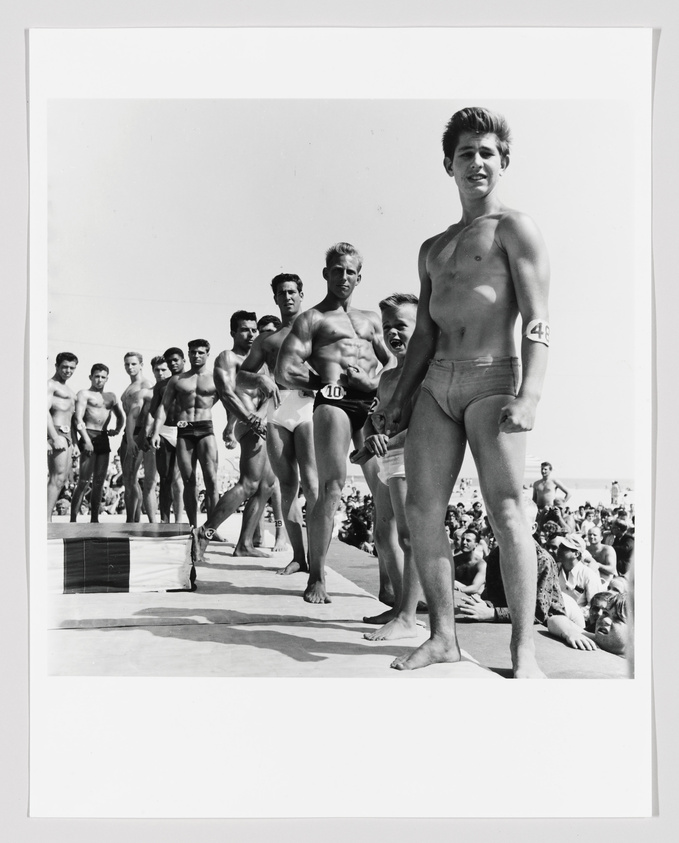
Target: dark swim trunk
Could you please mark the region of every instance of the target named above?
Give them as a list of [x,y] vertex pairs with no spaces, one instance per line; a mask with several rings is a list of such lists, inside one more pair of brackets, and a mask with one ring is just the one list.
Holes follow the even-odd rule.
[[421,388],[430,394],[445,413],[457,424],[463,424],[465,411],[473,403],[483,398],[498,395],[516,396],[520,385],[520,365],[517,357],[496,358],[488,357],[481,357],[474,360],[462,361],[435,358],[431,362]]
[[[85,429],[93,445],[93,454],[109,454],[111,450],[110,445],[110,440],[107,432],[103,430]],[[81,451],[82,449],[82,440],[81,442]]]
[[179,421],[177,424],[177,433],[178,439],[189,440],[194,444],[206,437],[214,434],[213,427],[213,422],[210,420],[202,420],[198,421]]
[[362,428],[372,408],[377,391],[367,392],[345,388],[335,384],[325,384],[316,394],[313,407],[314,413],[319,406],[325,405],[337,407],[345,412],[350,421],[352,433],[356,432]]

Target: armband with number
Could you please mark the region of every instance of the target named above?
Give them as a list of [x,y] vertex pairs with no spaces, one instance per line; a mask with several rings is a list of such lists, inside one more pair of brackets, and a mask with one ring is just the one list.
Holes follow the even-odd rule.
[[539,342],[549,347],[550,343],[550,324],[545,320],[535,319],[530,321],[526,327],[523,335],[525,338],[534,342]]

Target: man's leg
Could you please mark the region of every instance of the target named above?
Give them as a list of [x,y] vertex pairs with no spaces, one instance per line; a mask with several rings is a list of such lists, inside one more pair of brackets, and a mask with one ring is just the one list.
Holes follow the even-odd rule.
[[[396,615],[398,606],[402,598],[403,588],[403,570],[404,562],[403,551],[399,548],[397,526],[389,489],[381,480],[377,479],[373,486],[370,486],[374,503],[374,516],[373,535],[380,564],[384,569],[384,576],[389,585],[393,599],[393,608],[374,616],[364,617],[363,622],[368,623],[382,625],[393,619]],[[380,570],[380,596],[383,592],[382,574]],[[369,463],[377,463],[372,458]]]
[[[221,496],[205,523],[199,528],[193,531],[193,536],[191,552],[193,563],[201,562],[211,536],[211,531],[215,530],[247,500],[256,492],[261,474],[261,467],[266,454],[265,442],[250,430],[241,439],[240,476],[238,482]],[[256,551],[250,555],[261,556],[269,556],[260,551]]]
[[47,487],[47,518],[48,522],[52,522],[52,514],[60,493],[66,482],[71,462],[72,447],[70,446],[62,450],[54,451],[48,454],[48,474],[49,472]]
[[308,571],[304,542],[303,518],[298,496],[299,478],[295,448],[295,440],[294,433],[279,425],[269,424],[267,435],[267,450],[271,466],[279,481],[282,501],[282,512],[293,551],[293,559],[288,565],[276,572],[285,575],[301,571]]
[[183,492],[183,483],[176,458],[176,448],[174,451],[174,463],[172,485],[172,504],[175,516],[175,522],[179,522],[183,520],[184,511]]
[[248,501],[244,511],[241,531],[233,555],[237,556],[255,556],[268,558],[269,554],[256,548],[254,544],[254,536],[272,492],[275,479],[267,458],[262,465],[262,472],[256,492]]
[[210,434],[201,438],[196,444],[196,450],[202,471],[205,488],[205,498],[208,517],[215,509],[219,498],[217,487],[218,453],[217,448],[217,443],[214,434]]
[[371,640],[391,640],[418,636],[422,629],[418,627],[416,614],[418,604],[422,596],[422,592],[413,559],[410,535],[406,518],[406,504],[407,486],[405,478],[394,477],[389,480],[389,489],[391,504],[397,531],[399,545],[403,555],[403,564],[401,598],[395,607],[395,611],[382,627],[374,632],[364,634],[364,638]]
[[172,501],[172,485],[174,473],[174,454],[168,447],[165,439],[161,437],[160,446],[156,453],[156,467],[159,477],[159,510],[161,523],[169,523]]
[[140,519],[141,491],[138,480],[138,475],[142,457],[141,453],[137,447],[126,447],[122,467],[125,500],[126,516],[126,523],[138,522]]
[[109,453],[94,454],[93,464],[94,463],[92,478],[92,489],[90,499],[90,521],[93,523],[98,523],[103,494],[103,490],[109,463]]
[[88,453],[83,450],[80,457],[78,482],[74,491],[71,502],[70,521],[75,522],[80,511],[85,493],[93,472],[95,456],[93,452]]
[[149,522],[153,523],[157,522],[157,508],[158,510],[156,495],[156,453],[154,449],[150,449],[147,451],[142,451],[142,458],[144,469],[144,476],[142,490],[144,505]]
[[198,503],[197,498],[195,469],[197,458],[193,442],[187,438],[178,438],[176,453],[177,462],[183,483],[183,498],[185,510],[190,523],[193,527],[197,527]]
[[274,474],[274,481],[270,499],[274,516],[275,528],[275,536],[273,552],[278,553],[288,550],[290,546],[287,532],[284,521],[282,507],[282,495],[280,485]]
[[351,440],[351,427],[348,417],[341,409],[327,405],[320,405],[313,414],[314,444],[317,461],[319,488],[318,499],[310,515],[308,523],[309,539],[309,579],[304,595],[304,601],[312,603],[331,603],[325,588],[325,559],[332,535],[334,516],[340,503],[342,490],[345,482],[347,456]]
[[477,466],[481,491],[499,547],[502,578],[512,622],[511,653],[515,678],[545,678],[536,661],[533,629],[535,613],[537,578],[536,550],[523,510],[523,479],[525,467],[526,433],[499,433],[500,412],[511,396],[492,396],[478,401],[469,406],[465,414],[465,420],[470,446]]
[[409,427],[405,448],[405,464],[408,485],[406,503],[407,524],[410,530],[413,557],[429,610],[430,626],[430,638],[413,652],[393,661],[392,667],[402,670],[421,668],[434,663],[460,661],[460,654],[455,629],[453,594],[452,555],[445,528],[445,517],[449,500],[463,460],[466,442],[464,429],[449,418],[427,392],[422,391],[417,401]]

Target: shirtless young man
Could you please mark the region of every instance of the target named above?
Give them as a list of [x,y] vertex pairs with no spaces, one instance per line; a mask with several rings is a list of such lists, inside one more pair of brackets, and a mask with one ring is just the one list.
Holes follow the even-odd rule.
[[332,535],[334,519],[345,483],[347,455],[352,439],[357,450],[363,445],[362,430],[376,393],[379,365],[389,362],[390,356],[383,339],[381,320],[376,313],[351,307],[352,295],[361,278],[362,258],[354,246],[339,242],[327,251],[323,276],[327,283],[327,294],[321,302],[296,318],[279,351],[275,378],[284,388],[296,390],[317,390],[313,413],[313,432],[319,484],[318,500],[308,516],[309,552],[309,577],[303,600],[312,603],[330,603],[325,586],[325,559]]
[[[469,442],[477,467],[482,494],[501,553],[502,573],[512,620],[511,654],[515,678],[544,677],[536,662],[532,627],[536,592],[536,550],[522,511],[522,489],[527,431],[532,428],[546,368],[549,337],[547,305],[549,268],[546,250],[536,226],[525,214],[504,207],[497,196],[497,186],[509,162],[509,130],[503,118],[478,107],[458,111],[449,122],[443,137],[445,171],[456,183],[462,207],[461,220],[423,243],[419,257],[421,292],[416,326],[398,386],[389,405],[380,412],[386,433],[398,428],[401,408],[421,383],[421,389],[408,430],[405,453],[408,484],[407,512],[414,556],[430,614],[431,636],[421,647],[391,663],[394,668],[404,670],[461,659],[455,631],[450,545],[444,530],[446,509]],[[514,346],[514,327],[519,314],[523,324],[521,348],[522,381]]]
[[184,506],[190,524],[196,528],[198,515],[198,496],[196,472],[197,464],[200,464],[204,480],[208,514],[214,510],[217,500],[216,476],[218,459],[217,444],[213,429],[212,408],[218,399],[214,378],[207,365],[211,345],[207,340],[199,338],[188,342],[190,370],[173,375],[165,388],[162,401],[156,413],[151,436],[151,444],[156,450],[160,448],[161,430],[168,417],[176,417],[177,433],[176,456],[184,486]]
[[68,477],[73,450],[74,432],[74,413],[76,402],[76,395],[66,382],[74,374],[78,361],[77,356],[69,352],[57,353],[54,375],[48,381],[48,404],[47,423],[48,457],[47,510],[47,521],[52,521],[52,513],[60,493]]
[[153,523],[156,519],[155,479],[156,469],[154,452],[141,450],[145,435],[141,413],[145,398],[152,396],[152,384],[142,375],[143,357],[137,352],[128,352],[124,357],[124,367],[130,379],[130,384],[121,395],[121,402],[126,414],[125,432],[119,450],[122,465],[126,516],[126,523],[139,522],[141,515],[141,498],[138,480],[139,468],[144,461],[143,499],[149,521]]
[[285,575],[308,570],[304,541],[303,517],[298,495],[300,480],[309,513],[313,508],[318,497],[318,481],[313,443],[312,411],[314,398],[312,390],[291,390],[278,386],[273,376],[280,348],[301,308],[303,299],[303,282],[296,274],[280,274],[273,278],[271,284],[274,298],[280,310],[282,322],[280,327],[275,333],[259,334],[238,373],[237,384],[252,389],[257,389],[269,398],[266,446],[271,466],[280,483],[284,521],[293,550],[293,560],[276,573]]
[[563,492],[564,496],[561,500],[565,504],[570,497],[570,492],[560,483],[551,477],[552,467],[551,463],[544,461],[541,465],[541,479],[533,482],[533,500],[537,505],[539,512],[554,506],[557,494],[557,490]]
[[617,562],[615,550],[611,546],[603,544],[601,527],[596,526],[591,526],[587,533],[587,541],[586,550],[596,564],[603,587],[607,587],[611,580],[617,573]]
[[177,430],[177,418],[178,409],[175,401],[159,431],[160,435],[160,445],[157,451],[152,448],[150,441],[155,417],[171,376],[183,372],[185,363],[184,355],[181,349],[172,346],[162,356],[154,357],[151,362],[152,371],[156,380],[151,394],[145,397],[140,417],[144,430],[144,450],[155,454],[155,463],[159,478],[159,497],[158,506],[161,523],[169,523],[172,506],[174,507],[175,521],[179,521],[183,513],[182,491],[183,487],[176,460]]
[[[109,463],[110,449],[109,437],[117,436],[125,424],[125,418],[122,406],[113,392],[104,392],[109,373],[108,366],[99,363],[92,366],[90,376],[91,388],[78,391],[75,410],[75,426],[81,437],[79,444],[80,452],[79,478],[72,498],[70,518],[70,522],[76,522],[89,481],[92,480],[92,489],[90,499],[90,521],[97,524],[99,520],[99,510]],[[113,430],[107,429],[112,412],[118,422]]]
[[232,349],[221,352],[215,361],[214,379],[219,396],[227,411],[227,424],[224,434],[226,448],[233,448],[240,442],[240,475],[237,483],[222,495],[205,523],[193,532],[192,555],[194,563],[202,561],[206,547],[219,526],[247,501],[240,535],[233,556],[268,557],[268,554],[254,547],[253,537],[265,505],[271,494],[275,479],[266,455],[266,425],[264,417],[266,412],[266,396],[257,389],[237,389],[236,380],[239,369],[250,351],[258,332],[255,312],[238,311],[231,315],[230,326],[234,344]]

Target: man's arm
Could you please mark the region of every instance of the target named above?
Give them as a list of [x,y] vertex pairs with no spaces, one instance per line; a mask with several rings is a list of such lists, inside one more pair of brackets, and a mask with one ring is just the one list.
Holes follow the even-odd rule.
[[113,401],[112,412],[116,418],[116,424],[114,429],[108,431],[108,435],[112,437],[117,436],[123,428],[125,424],[125,416],[124,411],[119,399],[113,393]]
[[159,432],[161,427],[165,422],[167,416],[171,409],[176,396],[176,385],[179,375],[175,375],[170,378],[163,394],[162,400],[156,411],[150,436],[150,441],[153,448],[157,450],[160,446],[160,436]]
[[59,434],[55,427],[53,418],[50,411],[52,405],[53,395],[53,383],[50,379],[48,385],[47,436],[49,440],[55,448],[60,450],[66,448],[67,442],[63,436]]
[[538,402],[540,398],[547,365],[549,341],[548,310],[549,276],[549,263],[545,244],[534,222],[526,214],[510,213],[505,216],[497,228],[497,239],[507,255],[522,324],[521,356],[522,370],[522,381],[517,397],[506,404],[501,410],[500,430],[507,433],[531,430],[533,426]]
[[274,379],[269,372],[267,362],[266,336],[259,335],[254,341],[249,353],[241,365],[236,377],[236,388],[240,387],[248,389],[258,389],[274,402],[275,407],[280,406],[280,395]]
[[238,369],[238,358],[229,350],[223,352],[217,357],[214,367],[214,380],[218,395],[226,410],[228,422],[227,430],[231,429],[235,420],[240,420],[246,423],[255,433],[263,438],[266,432],[261,419],[246,408],[236,390],[236,381]]
[[560,490],[564,493],[564,504],[570,499],[571,495],[570,491],[560,483],[558,481],[554,481],[556,488]]
[[454,590],[458,591],[465,594],[475,594],[481,592],[485,583],[486,573],[486,562],[482,560],[479,560],[476,565],[476,573],[472,582],[470,585],[466,585],[456,580],[454,582]]
[[275,380],[288,388],[295,389],[318,390],[322,385],[321,378],[309,368],[307,361],[311,358],[313,347],[313,314],[307,310],[296,318],[289,333],[283,341],[278,355],[275,373]]
[[547,618],[547,630],[554,636],[573,648],[583,650],[597,650],[598,648],[596,644],[592,638],[564,615],[552,615]]
[[83,448],[88,453],[92,453],[93,449],[93,445],[85,427],[84,418],[87,407],[87,394],[85,390],[82,390],[77,393],[74,415],[76,422],[75,426],[77,430],[81,435]]

